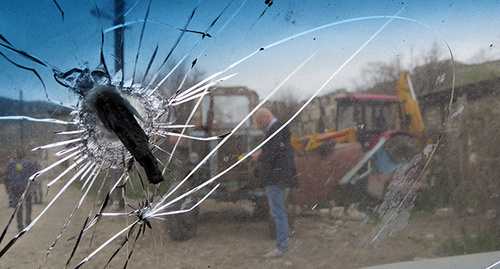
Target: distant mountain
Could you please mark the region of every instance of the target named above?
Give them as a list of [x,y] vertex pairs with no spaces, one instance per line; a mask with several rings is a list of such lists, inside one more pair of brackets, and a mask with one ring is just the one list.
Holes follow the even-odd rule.
[[73,109],[46,101],[22,101],[1,97],[0,98],[0,116],[13,116],[20,115],[33,117],[38,118],[67,118]]

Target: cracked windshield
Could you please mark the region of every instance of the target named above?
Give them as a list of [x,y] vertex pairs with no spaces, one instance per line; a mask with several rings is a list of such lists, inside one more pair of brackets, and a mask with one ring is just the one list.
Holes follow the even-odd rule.
[[500,135],[500,32],[499,3],[495,1],[277,1],[269,0],[165,1],[153,0],[37,1],[30,0],[5,3],[0,7],[0,190],[0,268],[389,268],[494,268],[500,264]]

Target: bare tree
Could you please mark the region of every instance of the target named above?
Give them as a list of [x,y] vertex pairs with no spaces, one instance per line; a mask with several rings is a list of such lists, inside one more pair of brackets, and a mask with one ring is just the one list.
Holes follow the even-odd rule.
[[[187,63],[180,66],[170,74],[163,84],[159,88],[159,92],[168,97],[174,96],[175,92],[182,92],[192,86],[199,82],[204,75],[202,71],[187,66]],[[184,105],[179,107],[176,107],[174,113],[175,117],[178,122],[185,122],[187,119],[194,105],[194,102],[189,102]],[[157,81],[152,84],[156,84],[167,75],[175,67],[172,63],[163,73],[158,76]]]
[[[181,93],[184,89],[185,90],[193,85],[200,80],[204,73],[196,69],[187,66],[187,64],[183,64],[180,66],[170,74],[164,83],[160,87],[160,91],[166,96],[172,96],[178,89]],[[175,67],[172,63],[163,73],[159,75],[157,79],[158,81],[164,78]],[[155,85],[159,82],[154,82]]]
[[400,56],[396,56],[391,60],[387,62],[380,61],[368,63],[366,67],[363,70],[363,79],[367,85],[363,91],[372,94],[383,94],[394,95],[394,86],[400,74],[403,69],[401,59],[403,58]]
[[374,85],[397,80],[398,76],[402,70],[401,56],[396,56],[391,60],[387,62],[377,61],[379,62],[372,62],[368,63],[366,67],[363,69],[363,73],[366,74],[365,79],[369,85]]
[[451,78],[451,72],[450,65],[448,61],[441,61],[442,56],[443,52],[437,43],[433,43],[433,44],[428,51],[423,52],[413,61],[419,65],[412,70],[412,78],[413,85],[417,94],[423,94],[436,91],[440,86],[447,78]]
[[[286,120],[293,116],[300,107],[300,103],[296,94],[293,89],[286,89],[275,96],[274,100],[269,101],[267,105],[276,117],[283,120]],[[292,128],[293,130],[293,123]]]
[[413,69],[411,73],[412,81],[415,91],[417,95],[432,92],[438,90],[447,80],[451,79],[451,74],[450,61],[441,61],[443,53],[442,49],[437,43],[433,43],[429,49],[420,53],[419,55],[413,57],[411,66],[404,68],[402,62],[402,54],[387,62],[370,62],[363,70],[366,75],[365,80],[369,86],[365,91],[374,94],[394,94],[394,90],[395,84],[400,74],[403,69]]

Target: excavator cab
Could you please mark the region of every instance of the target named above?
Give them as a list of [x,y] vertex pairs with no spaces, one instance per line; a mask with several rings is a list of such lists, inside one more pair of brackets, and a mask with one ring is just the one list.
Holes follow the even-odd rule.
[[336,129],[341,130],[354,126],[356,129],[356,140],[361,144],[364,151],[368,151],[370,148],[384,132],[391,131],[408,130],[408,125],[402,116],[400,102],[396,96],[382,95],[372,95],[354,94],[338,97],[336,98],[337,106]]
[[[337,110],[334,128],[329,129],[323,133],[316,132],[300,137],[294,133],[291,140],[294,149],[300,187],[296,196],[299,204],[307,204],[316,203],[323,199],[342,200],[341,196],[346,197],[353,196],[347,200],[357,200],[353,193],[345,192],[350,186],[361,185],[370,196],[378,198],[382,197],[387,182],[398,168],[407,163],[433,141],[428,139],[416,96],[412,86],[409,71],[405,70],[401,73],[396,85],[396,95],[350,94],[336,97]],[[341,195],[340,188],[347,194]]]

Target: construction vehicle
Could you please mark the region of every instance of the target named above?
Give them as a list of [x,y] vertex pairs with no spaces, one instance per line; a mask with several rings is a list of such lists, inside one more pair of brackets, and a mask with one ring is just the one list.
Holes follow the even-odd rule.
[[341,187],[358,184],[364,189],[365,193],[378,199],[383,195],[385,186],[395,170],[421,151],[428,141],[417,99],[413,89],[408,71],[403,71],[400,75],[396,85],[396,95],[385,95],[351,94],[336,97],[337,110],[335,122],[336,128],[330,129],[323,133],[313,133],[300,138],[295,133],[292,137],[292,142],[296,155],[296,163],[299,180],[299,188],[296,193],[296,200],[301,206],[314,205],[329,200],[338,201],[342,199]]
[[[203,99],[200,106],[196,111],[194,115],[194,121],[195,129],[189,133],[191,136],[202,137],[209,137],[228,133],[245,118],[258,103],[258,95],[253,91],[245,87],[219,87],[213,91]],[[227,169],[237,161],[240,155],[251,150],[261,142],[263,136],[263,132],[257,128],[251,118],[244,122],[242,126],[234,132],[229,140],[219,148],[209,160],[205,167],[206,177],[210,178]],[[220,187],[210,197],[220,201],[236,201],[244,199],[249,199],[255,195],[254,190],[255,177],[254,166],[251,162],[244,162],[230,170],[219,179]],[[190,140],[190,152],[200,156],[206,156],[220,141],[212,141],[208,142],[202,141]]]
[[[225,134],[233,130],[258,104],[258,95],[253,91],[245,87],[219,87],[215,89],[211,89],[211,93],[202,99],[200,105],[196,110],[192,122],[195,127],[187,135],[203,138]],[[215,176],[224,171],[236,162],[239,156],[253,149],[263,140],[264,135],[250,118],[237,130],[232,135],[196,173],[171,196],[178,197],[183,193],[206,180]],[[230,170],[218,179],[219,187],[209,197],[217,201],[232,202],[243,200],[253,201],[255,206],[255,213],[267,212],[267,205],[262,201],[267,201],[263,190],[257,180],[258,163],[243,162]],[[185,240],[195,236],[197,222],[198,208],[190,212],[167,217],[167,229],[171,238],[175,240]],[[205,141],[190,139],[188,143],[188,152],[189,156],[183,159],[190,159],[191,166],[198,163],[203,157],[208,155],[218,144],[220,140]],[[206,188],[200,190],[194,195],[189,196],[180,203],[176,204],[174,209],[188,208],[196,203],[199,197],[206,195],[210,189]],[[180,170],[187,168],[187,161],[181,165]],[[172,183],[171,190],[179,184],[179,181]],[[185,174],[191,170],[187,169],[180,174]],[[181,158],[181,152],[176,155]]]
[[[425,130],[419,108],[409,80],[409,71],[404,71],[397,82],[397,96],[356,94],[347,95],[336,98],[337,106],[336,128],[323,133],[314,133],[300,138],[296,135],[292,136],[291,141],[296,155],[295,160],[298,174],[299,188],[287,198],[289,217],[293,217],[293,209],[295,205],[313,205],[326,200],[335,200],[339,198],[339,184],[345,185],[363,181],[373,175],[381,175],[385,178],[403,163],[417,153],[424,142]],[[258,94],[244,87],[219,88],[203,99],[194,116],[195,129],[189,132],[190,136],[205,137],[223,134],[232,130],[258,103]],[[177,197],[202,181],[212,177],[225,170],[235,162],[240,155],[253,149],[263,140],[264,134],[256,127],[252,121],[248,120],[234,133],[232,138],[222,145],[189,182],[177,190],[171,197]],[[258,163],[246,162],[240,164],[218,179],[220,187],[209,196],[218,201],[230,201],[249,200],[253,202],[255,214],[267,217],[267,199],[257,177]],[[166,217],[167,229],[171,238],[175,240],[187,240],[196,234],[198,208],[189,212]],[[189,140],[189,156],[205,156],[217,145],[218,141],[207,141]],[[189,196],[171,210],[188,208],[197,203],[197,198],[209,191],[201,189],[196,195]],[[270,235],[273,234],[274,222],[269,218]],[[179,183],[174,181],[172,189]],[[295,204],[290,204],[289,198]],[[192,160],[196,163],[200,160]]]

